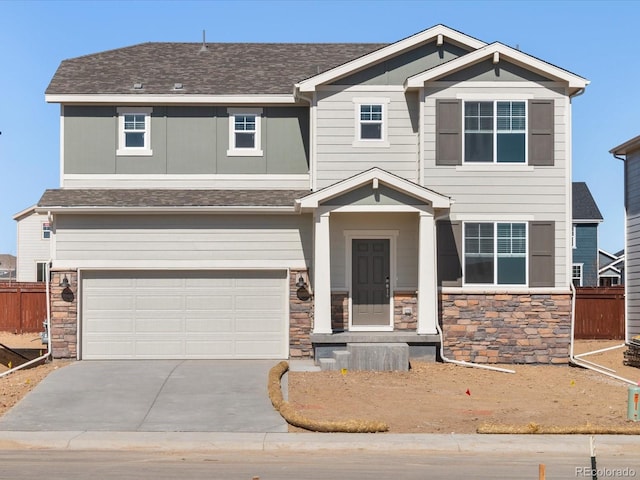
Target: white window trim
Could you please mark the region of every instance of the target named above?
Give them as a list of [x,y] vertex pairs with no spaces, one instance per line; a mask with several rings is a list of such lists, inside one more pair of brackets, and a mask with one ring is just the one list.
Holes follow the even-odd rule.
[[[117,107],[118,121],[118,138],[119,144],[115,155],[122,156],[151,156],[153,153],[151,147],[151,116],[153,109],[152,107]],[[126,147],[125,144],[124,118],[125,114],[145,114],[145,143],[144,147]]]
[[[528,164],[529,116],[529,107],[527,99],[522,97],[515,98],[507,96],[493,96],[490,98],[472,97],[463,99],[461,124],[462,126],[462,166],[480,166],[484,165],[512,167],[517,166],[521,167],[530,165]],[[479,102],[489,102],[493,102],[493,158],[492,162],[469,162],[465,161],[465,150],[466,146],[465,137],[465,104],[468,102],[472,103]],[[498,135],[497,124],[497,102],[523,102],[525,107],[525,117],[524,146],[525,162],[497,162],[497,139]]]
[[[228,125],[229,135],[229,141],[228,145],[227,156],[242,156],[247,157],[256,156],[256,157],[264,155],[261,144],[261,128],[263,109],[261,108],[228,108],[227,111],[229,119]],[[255,115],[256,119],[255,143],[253,148],[236,148],[235,143],[235,115]]]
[[[41,225],[41,239],[44,240],[50,240],[52,235],[52,228],[51,223],[47,222],[43,222]],[[45,232],[46,232],[50,233],[48,237],[45,236]],[[49,226],[47,230],[45,230],[45,226]]]
[[[36,271],[35,280],[37,282],[46,282],[47,278],[46,278],[48,270],[47,265],[47,261],[45,260],[38,260],[34,263],[36,264],[35,273]],[[43,279],[42,280],[38,280],[38,276],[40,268],[40,265],[43,265],[44,267]]]
[[573,263],[572,266],[572,273],[571,277],[572,283],[574,279],[573,270],[574,267],[580,267],[580,271],[579,286],[581,287],[583,286],[584,278],[584,264],[582,263]]
[[[391,145],[388,140],[388,106],[390,102],[390,98],[370,97],[357,97],[352,100],[354,104],[354,137],[353,146],[361,148],[363,147],[383,148],[387,148]],[[362,139],[360,136],[361,130],[360,109],[362,105],[381,105],[382,109],[382,114],[381,139]]]
[[572,244],[572,248],[575,249],[577,248],[577,226],[578,225],[574,224],[572,226],[572,235],[571,240]]
[[[462,259],[463,281],[463,287],[482,288],[528,288],[529,284],[529,242],[530,238],[529,227],[529,222],[524,220],[497,220],[493,221],[483,220],[469,220],[463,221],[462,244]],[[525,251],[524,255],[525,261],[525,284],[503,284],[497,283],[498,259],[497,225],[500,223],[525,223]],[[466,225],[469,223],[493,223],[493,229],[494,249],[493,253],[494,283],[467,283],[466,280]]]

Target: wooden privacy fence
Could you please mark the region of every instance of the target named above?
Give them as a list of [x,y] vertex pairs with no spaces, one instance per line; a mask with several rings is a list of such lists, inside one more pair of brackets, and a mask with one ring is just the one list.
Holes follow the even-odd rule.
[[20,334],[40,332],[43,330],[43,322],[46,318],[47,312],[46,286],[44,283],[0,282],[0,331],[16,333]]
[[576,288],[575,316],[575,339],[598,339],[625,340],[625,302],[624,297],[625,289],[623,285],[616,287],[582,287]]

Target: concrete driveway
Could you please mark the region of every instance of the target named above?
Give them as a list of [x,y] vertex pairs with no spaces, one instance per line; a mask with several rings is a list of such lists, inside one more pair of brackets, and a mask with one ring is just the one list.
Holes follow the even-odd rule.
[[80,361],[55,371],[46,378],[16,406],[0,418],[0,431],[85,431],[198,432],[287,432],[287,425],[271,404],[267,391],[268,372],[278,361],[226,360],[215,361],[201,360],[138,360],[134,361]]

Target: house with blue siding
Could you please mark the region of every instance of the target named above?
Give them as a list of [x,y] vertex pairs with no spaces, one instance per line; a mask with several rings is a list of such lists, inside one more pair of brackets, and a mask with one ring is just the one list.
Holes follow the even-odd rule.
[[575,287],[594,287],[599,286],[599,260],[598,237],[598,227],[603,218],[589,189],[585,182],[572,182],[572,208],[573,216],[572,239],[573,262],[572,271],[572,280]]

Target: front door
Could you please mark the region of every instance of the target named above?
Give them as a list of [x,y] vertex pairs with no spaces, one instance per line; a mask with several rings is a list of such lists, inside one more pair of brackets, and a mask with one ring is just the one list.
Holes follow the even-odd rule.
[[377,327],[390,325],[390,298],[391,294],[390,275],[390,239],[352,239],[352,326],[360,327],[373,326]]

